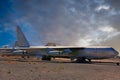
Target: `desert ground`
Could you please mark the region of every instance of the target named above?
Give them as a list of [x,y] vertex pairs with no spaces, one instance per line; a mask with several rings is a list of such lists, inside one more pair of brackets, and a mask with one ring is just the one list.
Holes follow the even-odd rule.
[[97,60],[92,61],[92,63],[79,63],[71,62],[70,60],[66,59],[57,59],[50,61],[43,61],[35,59],[29,59],[25,60],[18,58],[9,58],[5,57],[5,58],[0,57],[0,80],[120,80],[120,66],[117,66],[116,63],[120,61],[119,59],[113,59],[99,60],[95,61]]

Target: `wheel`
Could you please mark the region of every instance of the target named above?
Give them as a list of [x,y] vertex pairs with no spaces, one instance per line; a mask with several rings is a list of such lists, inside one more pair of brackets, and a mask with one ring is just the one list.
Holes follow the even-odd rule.
[[49,56],[43,55],[42,58],[42,60],[45,60],[50,61],[51,59],[51,57]]
[[82,58],[77,58],[76,62],[79,63],[85,63],[86,61],[84,57],[80,57]]
[[50,61],[51,61],[51,57],[49,56],[47,56],[47,60]]
[[46,54],[45,56],[44,54],[42,57],[42,60],[46,60],[47,58]]

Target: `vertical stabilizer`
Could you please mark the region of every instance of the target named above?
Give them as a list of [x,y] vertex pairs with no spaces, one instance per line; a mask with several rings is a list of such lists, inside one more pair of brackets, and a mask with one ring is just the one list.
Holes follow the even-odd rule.
[[17,41],[15,43],[15,47],[29,47],[29,44],[27,40],[20,27],[18,25],[17,28]]

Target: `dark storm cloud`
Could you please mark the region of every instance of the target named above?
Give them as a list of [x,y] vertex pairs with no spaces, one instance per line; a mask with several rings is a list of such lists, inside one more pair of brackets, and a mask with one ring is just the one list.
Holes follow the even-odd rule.
[[120,9],[120,0],[105,0],[107,4],[111,5],[114,9],[119,11]]

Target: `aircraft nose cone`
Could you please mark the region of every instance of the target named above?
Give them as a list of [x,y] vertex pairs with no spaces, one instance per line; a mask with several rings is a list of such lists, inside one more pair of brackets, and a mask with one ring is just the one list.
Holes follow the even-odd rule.
[[115,49],[111,48],[111,53],[112,51],[111,55],[116,56],[119,54]]
[[116,51],[115,50],[115,55],[118,55],[120,53]]
[[113,50],[113,55],[116,56],[119,54],[116,50]]

